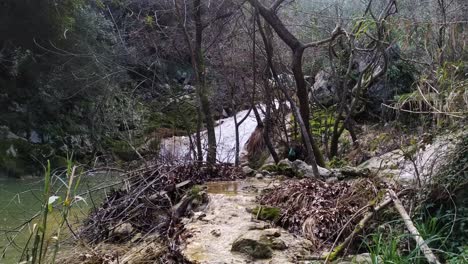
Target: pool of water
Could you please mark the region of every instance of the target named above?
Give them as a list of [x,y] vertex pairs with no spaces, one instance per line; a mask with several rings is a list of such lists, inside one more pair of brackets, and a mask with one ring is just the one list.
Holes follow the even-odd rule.
[[[39,218],[33,218],[41,209],[41,203],[44,181],[40,178],[17,179],[17,178],[0,178],[0,264],[4,264],[17,263],[19,258],[23,252],[23,248],[31,234],[31,230],[34,224],[39,222]],[[69,215],[68,221],[72,230],[76,230],[82,221],[88,214],[95,204],[97,207],[102,201],[110,189],[119,187],[120,177],[114,173],[101,173],[98,174],[82,176],[76,192],[85,201],[78,201],[73,205]],[[52,233],[57,229],[62,213],[58,210],[53,210],[48,219],[48,227]],[[53,178],[52,195],[64,196],[65,192],[64,183],[66,179]],[[74,233],[67,227],[65,227],[61,236],[64,245],[69,242]]]

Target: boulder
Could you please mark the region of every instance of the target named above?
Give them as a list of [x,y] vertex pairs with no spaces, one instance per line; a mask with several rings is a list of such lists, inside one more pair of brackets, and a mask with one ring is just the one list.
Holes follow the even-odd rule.
[[331,106],[337,102],[336,96],[336,83],[332,80],[331,76],[327,71],[322,70],[317,73],[315,78],[315,82],[311,89],[309,96],[310,100],[315,103],[325,106]]
[[279,238],[281,236],[281,232],[279,229],[271,228],[270,229],[260,230],[250,230],[242,235],[233,242],[232,246],[231,251],[238,252],[246,254],[255,259],[266,259],[272,257],[273,250],[284,250],[288,248],[287,244],[283,240]]
[[245,175],[252,176],[255,172],[255,170],[254,170],[248,166],[244,166],[243,165],[242,170]]
[[314,175],[313,171],[312,166],[308,164],[301,160],[297,160],[293,162],[292,161],[292,166],[298,176],[307,177],[322,177],[327,178],[332,176],[333,172],[325,168],[318,166],[319,174],[321,175]]
[[22,138],[10,131],[10,129],[6,126],[0,126],[0,140],[4,140],[17,139],[25,140],[26,142],[26,139]]
[[243,237],[239,237],[241,238],[236,239],[232,245],[231,250],[231,251],[246,254],[253,258],[254,259],[267,259],[272,257],[272,250],[267,243],[261,241],[256,239]]
[[277,171],[277,165],[274,163],[267,163],[265,164],[258,170],[262,171],[266,171],[270,173],[278,172]]
[[119,225],[115,227],[115,228],[112,232],[112,237],[119,240],[128,238],[129,236],[134,230],[133,226],[129,223],[123,223]]

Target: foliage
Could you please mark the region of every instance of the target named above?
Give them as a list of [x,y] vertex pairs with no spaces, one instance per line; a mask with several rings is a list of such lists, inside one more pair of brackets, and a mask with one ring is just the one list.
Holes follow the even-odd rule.
[[[419,248],[416,248],[412,241],[411,235],[407,233],[401,221],[393,221],[382,224],[373,232],[364,237],[363,244],[370,253],[373,263],[426,263],[425,258]],[[452,262],[458,260],[462,260],[467,257],[464,251],[464,246],[455,247],[451,247],[449,237],[451,232],[457,232],[453,228],[452,222],[454,215],[440,215],[432,216],[426,212],[413,219],[414,224],[426,242],[441,259],[445,260],[449,263],[464,263],[462,262]]]
[[75,21],[74,12],[79,9],[84,5],[84,0],[78,0],[51,1],[43,0],[31,1],[23,0],[16,1],[3,1],[0,13],[0,32],[2,32],[2,38],[0,41],[0,46],[4,46],[5,42],[28,49],[37,49],[38,47],[34,45],[34,42],[43,43],[49,41],[59,41],[66,38],[66,32],[75,26]]
[[413,92],[401,94],[395,97],[394,108],[402,111],[398,113],[402,118],[401,121],[409,120],[413,120],[418,117],[422,125],[430,125],[435,124],[439,127],[448,126],[454,124],[463,119],[467,112],[468,104],[465,97],[468,90],[468,84],[465,77],[463,77],[466,73],[466,62],[460,61],[455,62],[446,62],[442,65],[437,67],[435,73],[431,73],[426,75],[421,75],[414,85],[415,89]]
[[[128,93],[131,83],[127,75],[127,69],[121,66],[121,55],[123,50],[114,33],[114,26],[103,14],[83,1],[68,0],[57,3],[53,6],[55,16],[45,18],[41,16],[51,13],[48,6],[54,1],[37,1],[40,6],[48,10],[36,9],[34,14],[28,14],[29,7],[21,10],[23,1],[19,1],[19,5],[14,8],[25,13],[17,17],[4,17],[13,23],[27,14],[30,16],[23,26],[33,23],[41,26],[41,30],[31,32],[14,27],[19,34],[5,35],[9,43],[0,47],[0,124],[10,128],[13,133],[27,139],[31,133],[37,133],[42,140],[41,144],[50,146],[57,153],[63,157],[68,151],[76,153],[76,158],[83,162],[87,161],[94,152],[100,151],[105,152],[101,144],[106,136],[120,136],[130,140],[132,132],[127,131],[140,128],[142,107],[138,107],[139,100]],[[36,39],[37,43],[33,46],[24,43],[23,39]],[[28,154],[23,157],[26,163],[37,164]],[[53,24],[57,26],[56,38],[47,34],[53,32],[55,27],[48,24]],[[41,24],[42,19],[47,19],[47,23]],[[31,145],[32,150],[39,147]]]
[[468,138],[462,133],[460,140],[452,153],[447,158],[448,162],[439,170],[438,174],[433,177],[429,190],[424,197],[425,201],[421,206],[422,208],[421,219],[429,219],[433,218],[437,219],[437,225],[446,227],[440,230],[444,239],[440,244],[448,252],[455,254],[462,254],[465,246],[468,245],[468,196],[465,190],[468,185],[466,164],[468,164]]

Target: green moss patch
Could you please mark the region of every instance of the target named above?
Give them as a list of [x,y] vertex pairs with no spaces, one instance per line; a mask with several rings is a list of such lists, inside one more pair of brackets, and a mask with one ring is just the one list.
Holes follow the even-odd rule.
[[279,220],[281,213],[281,209],[274,207],[270,207],[258,206],[253,209],[252,208],[252,213],[257,219],[267,221],[271,221],[275,222]]

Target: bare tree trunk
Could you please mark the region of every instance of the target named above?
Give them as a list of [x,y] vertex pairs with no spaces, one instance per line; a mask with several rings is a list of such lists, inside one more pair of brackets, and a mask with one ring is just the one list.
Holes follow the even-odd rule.
[[271,142],[271,138],[274,136],[271,133],[272,122],[271,113],[271,95],[269,90],[267,88],[269,87],[265,87],[266,102],[266,106],[264,126],[264,135],[265,141],[276,164],[280,161],[280,160]]
[[305,131],[300,130],[307,133],[303,135],[303,141],[307,137],[310,142],[313,151],[307,150],[309,156],[314,155],[313,159],[315,160],[318,165],[325,167],[325,162],[322,154],[311,134],[309,120],[310,116],[309,107],[308,95],[306,83],[304,77],[302,66],[302,59],[305,48],[314,47],[331,41],[338,35],[342,33],[341,29],[339,28],[333,32],[331,37],[320,41],[303,44],[289,31],[276,14],[276,10],[284,0],[278,0],[269,8],[265,7],[264,5],[260,4],[258,0],[248,0],[259,12],[262,16],[275,31],[280,38],[289,46],[293,54],[291,66],[296,83],[297,95],[299,99],[299,105],[301,117],[305,126]]
[[234,109],[234,104],[232,104],[233,106],[234,112],[234,116],[235,132],[235,166],[238,166],[239,164],[240,144],[239,133],[239,126],[237,120],[237,112],[235,108]]
[[312,135],[309,120],[310,120],[309,99],[307,86],[305,81],[303,72],[302,67],[302,61],[304,50],[305,49],[301,47],[293,51],[292,69],[296,83],[297,95],[299,102],[300,113],[302,118],[304,121],[305,128],[308,132],[306,136],[308,136],[310,141],[317,164],[325,168],[325,162],[322,154]]
[[262,134],[264,142],[273,158],[276,163],[279,162],[279,158],[276,152],[269,136],[266,132],[265,134],[265,126],[264,122],[262,122],[261,118],[255,105],[253,105],[252,108],[255,114],[257,122],[257,126],[263,128],[263,130]]
[[193,2],[195,27],[195,40],[194,55],[198,80],[197,90],[200,101],[201,108],[205,121],[206,128],[207,132],[208,141],[207,162],[209,164],[214,164],[216,161],[216,146],[215,127],[208,95],[206,84],[205,72],[204,57],[202,49],[202,45],[203,27],[201,19],[202,14],[201,9],[201,0],[194,0]]
[[306,148],[309,154],[307,157],[306,162],[312,166],[314,175],[319,177],[319,173],[315,157],[309,135],[311,131],[308,131],[304,121],[301,115],[300,110],[296,105],[281,81],[279,79],[273,64],[273,47],[271,41],[272,34],[266,34],[261,24],[260,19],[257,18],[257,22],[259,26],[259,31],[263,40],[266,52],[268,65],[272,73],[274,79],[280,89],[290,104],[295,118],[298,121]]
[[202,114],[200,108],[200,106],[197,106],[197,121],[196,140],[196,146],[197,150],[196,152],[197,156],[197,160],[198,162],[202,162],[203,160],[203,154],[201,140],[202,117]]

